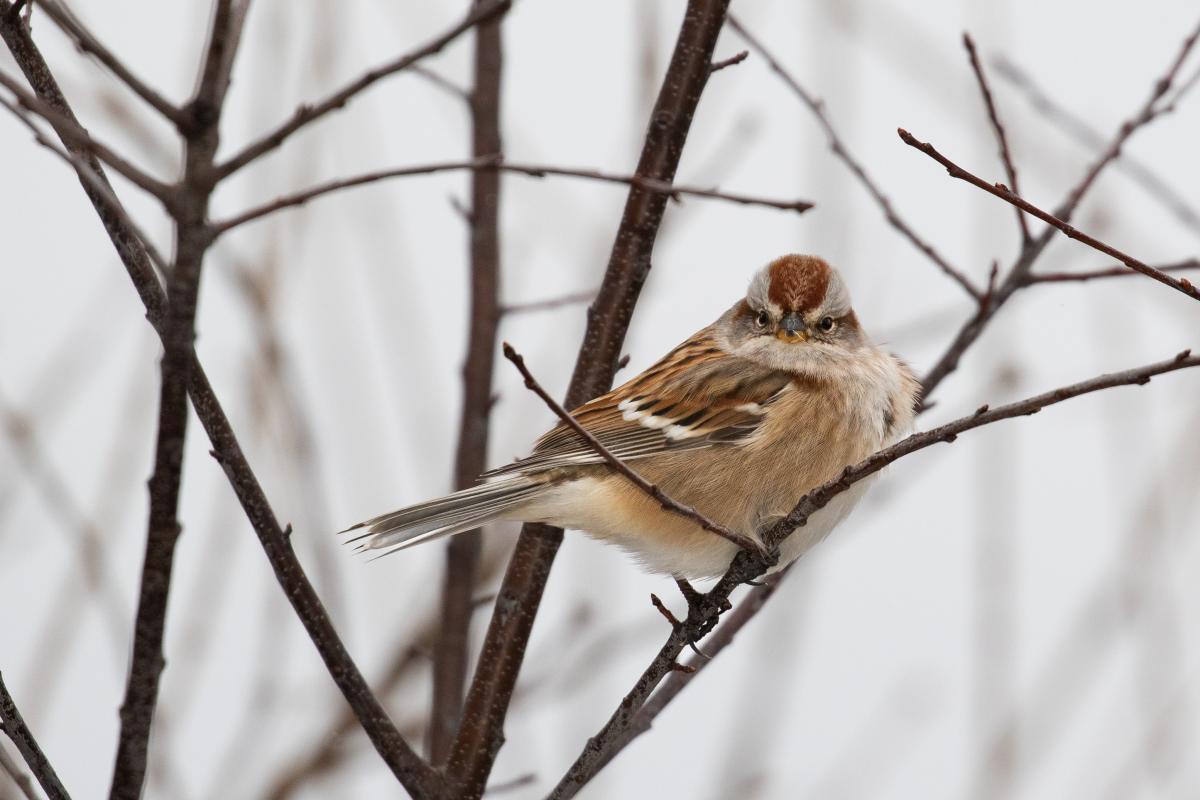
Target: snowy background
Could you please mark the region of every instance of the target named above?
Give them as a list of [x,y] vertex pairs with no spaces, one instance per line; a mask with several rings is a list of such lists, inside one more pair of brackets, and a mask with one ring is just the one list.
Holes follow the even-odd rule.
[[[916,454],[890,470],[848,524],[804,561],[743,636],[583,793],[583,797],[810,798],[1182,798],[1200,795],[1197,730],[1200,654],[1200,374],[1181,373],[1071,402]],[[351,651],[372,681],[432,623],[443,562],[440,544],[366,565],[338,546],[333,530],[449,489],[466,329],[467,232],[449,200],[467,194],[462,173],[393,181],[333,196],[230,233],[206,261],[197,347],[246,451]],[[111,771],[144,538],[157,400],[158,345],[129,282],[74,176],[8,115],[0,118],[0,387],[7,436],[0,443],[0,670],[74,796],[101,797]],[[1001,55],[1035,77],[1046,93],[1107,136],[1140,106],[1196,21],[1196,3],[759,1],[731,8],[826,105],[839,132],[906,219],[979,283],[995,258],[1006,268],[1020,245],[1010,207],[958,181],[895,137],[899,125],[990,180],[1003,175],[959,35],[971,30],[987,66]],[[967,297],[886,224],[877,206],[828,150],[812,116],[755,55],[708,83],[678,173],[679,182],[818,203],[803,216],[694,198],[671,206],[625,347],[628,378],[727,308],[759,265],[784,252],[821,253],[845,273],[864,327],[924,373],[972,309]],[[395,797],[395,783],[360,732],[348,740],[346,758],[288,795],[278,783],[322,742],[345,705],[289,607],[194,418],[185,467],[182,520],[147,798]],[[630,172],[684,6],[682,0],[517,1],[505,24],[504,139],[508,159]],[[535,777],[503,797],[542,797],[630,687],[667,632],[646,598],[652,590],[681,606],[670,582],[640,573],[621,553],[569,532],[553,571],[492,780]],[[1015,296],[945,384],[920,426],[1200,345],[1197,305],[1144,278],[1038,287]],[[258,0],[252,10],[222,131],[226,155],[310,101],[454,24],[462,5],[410,0]],[[218,218],[318,181],[366,170],[467,157],[469,120],[462,102],[416,74],[390,78],[234,178],[214,198]],[[509,176],[502,192],[503,301],[518,304],[598,286],[626,194],[622,186]],[[95,33],[172,100],[188,97],[208,22],[209,3],[77,0],[72,6]],[[179,155],[169,130],[34,11],[34,34],[87,127],[164,178],[175,177]],[[1117,166],[1108,169],[1075,218],[1078,225],[1153,264],[1196,255],[1200,231]],[[1028,198],[1054,207],[1095,154],[1041,114],[992,67],[990,73]],[[1200,96],[1136,135],[1124,152],[1200,209]],[[585,306],[506,317],[500,335],[522,350],[539,380],[561,397],[577,352]],[[500,359],[490,463],[522,454],[552,418]],[[429,704],[429,664],[419,656],[385,702],[415,743]],[[1039,270],[1099,269],[1111,262],[1061,236],[1039,261]],[[165,251],[171,228],[153,200],[116,178],[117,193]],[[469,82],[472,50],[467,36],[425,64],[463,86]],[[496,583],[514,530],[489,532],[485,559]],[[252,314],[248,285],[270,297],[266,314]],[[726,29],[717,58],[745,47]],[[0,69],[18,74],[5,50]]]

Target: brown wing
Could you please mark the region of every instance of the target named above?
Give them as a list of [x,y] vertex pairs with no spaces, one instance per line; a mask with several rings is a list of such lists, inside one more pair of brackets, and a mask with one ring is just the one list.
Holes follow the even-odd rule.
[[[613,454],[623,460],[633,460],[662,452],[732,443],[752,435],[764,419],[770,403],[791,384],[791,376],[731,355],[720,348],[711,337],[701,334],[676,348],[633,380],[571,412],[574,417]],[[486,477],[519,471],[526,472],[570,466],[604,463],[602,458],[570,428],[561,423],[539,439],[530,456],[487,473]]]

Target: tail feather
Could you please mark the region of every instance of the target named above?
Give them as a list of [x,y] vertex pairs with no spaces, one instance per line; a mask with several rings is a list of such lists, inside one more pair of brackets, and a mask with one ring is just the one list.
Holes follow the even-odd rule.
[[475,529],[527,501],[542,488],[540,484],[520,475],[507,479],[490,481],[452,494],[372,518],[349,528],[341,533],[361,530],[365,531],[351,538],[347,542],[360,542],[358,550],[388,550],[382,555],[429,541]]

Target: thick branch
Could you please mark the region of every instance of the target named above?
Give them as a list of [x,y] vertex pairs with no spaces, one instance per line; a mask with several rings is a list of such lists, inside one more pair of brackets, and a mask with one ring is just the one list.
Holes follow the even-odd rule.
[[[963,432],[1002,420],[1036,413],[1041,409],[1078,396],[1118,386],[1148,383],[1153,376],[1181,369],[1200,366],[1200,358],[1185,351],[1171,359],[1126,371],[1108,374],[993,409],[983,406],[973,414],[926,432],[914,434],[846,469],[840,475],[806,494],[787,516],[765,531],[761,536],[768,547],[777,547],[810,517],[851,486],[905,456],[938,443],[953,441]],[[677,671],[676,660],[686,645],[696,640],[710,629],[736,587],[765,573],[771,565],[742,550],[738,553],[727,572],[710,591],[691,604],[688,619],[673,629],[665,644],[600,732],[589,740],[583,751],[549,796],[553,800],[569,799],[610,760],[612,754],[632,737],[629,731],[648,698],[664,677]]]
[[[500,173],[491,170],[472,172],[470,224],[471,304],[466,361],[463,368],[464,397],[454,479],[457,490],[470,487],[486,467],[495,349],[499,319],[499,290],[501,250],[499,229]],[[432,764],[441,765],[448,759],[461,716],[469,662],[469,634],[480,549],[478,535],[454,536],[447,548],[446,569],[442,592],[442,624],[434,647],[432,710],[429,731],[429,753]],[[500,97],[503,60],[501,30],[503,14],[475,27],[474,85],[470,98],[472,125],[472,154],[476,157],[503,151],[500,123]]]
[[[979,61],[974,41],[968,33],[964,33],[962,38],[969,60],[983,99],[990,123],[996,138],[1000,157],[1010,186],[1015,194],[1020,192],[1017,173],[1004,127],[1001,121],[985,74]],[[1018,210],[1016,214],[1023,243],[1028,243],[1032,238],[1024,215]]]
[[490,0],[473,7],[471,11],[462,21],[412,52],[372,69],[326,98],[312,105],[303,105],[296,109],[291,118],[263,137],[248,145],[216,169],[217,180],[227,177],[263,155],[277,148],[294,133],[325,115],[343,107],[358,94],[380,80],[404,70],[425,58],[437,53],[464,33],[508,10],[512,0]]
[[[52,766],[24,721],[0,674],[0,728],[12,741],[50,800],[70,800],[70,796],[65,789]],[[8,9],[0,9],[0,14],[7,13]]]
[[572,430],[615,471],[623,476],[644,493],[660,504],[663,509],[693,521],[702,528],[723,538],[742,549],[767,559],[768,554],[757,541],[743,534],[731,530],[713,521],[701,514],[693,507],[684,505],[672,499],[614,455],[588,431],[539,384],[526,366],[523,358],[506,342],[503,346],[504,354],[516,367],[523,377],[525,386],[536,394],[559,419]]
[[213,236],[217,236],[231,229],[281,210],[304,205],[311,200],[334,192],[396,178],[427,175],[447,171],[470,170],[476,173],[503,171],[535,178],[550,176],[572,177],[633,186],[668,196],[678,201],[681,196],[692,196],[721,200],[738,204],[760,206],[801,213],[813,207],[812,203],[805,201],[779,200],[676,184],[637,175],[624,175],[589,169],[505,162],[499,155],[485,154],[469,161],[445,162],[372,172],[328,182],[297,193],[280,197],[269,203],[250,209],[227,220],[217,222],[212,225]]
[[[195,410],[212,443],[214,455],[222,465],[284,591],[330,673],[377,751],[403,785],[416,797],[438,796],[441,792],[442,779],[412,751],[389,718],[351,658],[305,573],[242,451],[231,425],[193,352],[188,389]],[[144,249],[127,223],[128,217],[110,193],[99,193],[81,174],[81,181],[147,310],[147,317],[161,337],[165,331],[166,297]],[[65,118],[75,120],[59,86],[25,28],[9,15],[12,6],[5,0],[0,0],[0,34],[39,96]],[[106,182],[103,171],[91,153],[77,153],[83,156],[99,180]],[[74,154],[71,142],[63,141]]]
[[1135,258],[1080,231],[1065,221],[1021,198],[1002,184],[991,184],[957,165],[939,152],[930,144],[919,140],[903,129],[898,129],[899,136],[908,145],[919,150],[943,165],[951,176],[969,183],[1048,223],[1068,236],[1116,259],[1130,268],[1191,297],[1200,301],[1200,291],[1186,278],[1177,279]]
[[[503,724],[534,620],[563,532],[543,525],[525,525],[500,590],[467,700],[462,722],[448,766],[449,779],[460,786],[463,796],[480,796],[503,740]],[[634,185],[630,190],[600,292],[592,306],[565,405],[574,408],[608,390],[620,356],[620,349],[636,302],[651,265],[651,255],[668,196]],[[716,41],[724,21],[729,0],[689,0],[679,35],[651,116],[636,175],[669,183],[673,180],[694,113],[709,75]]]
[[823,102],[812,94],[797,81],[759,40],[754,36],[734,17],[730,15],[729,24],[765,61],[770,68],[815,116],[826,137],[831,152],[840,159],[867,191],[882,211],[888,223],[922,253],[940,270],[953,280],[972,298],[978,300],[982,294],[961,270],[953,266],[899,216],[890,200],[867,174],[863,166],[851,155],[829,119]]

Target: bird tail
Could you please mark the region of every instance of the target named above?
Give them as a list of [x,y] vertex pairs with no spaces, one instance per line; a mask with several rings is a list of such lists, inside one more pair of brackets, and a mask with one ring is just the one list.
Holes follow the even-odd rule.
[[484,483],[437,499],[424,502],[364,521],[341,532],[364,531],[346,541],[358,543],[358,551],[387,550],[382,555],[419,544],[475,529],[488,522],[500,518],[529,499],[543,488],[543,484],[520,474]]

